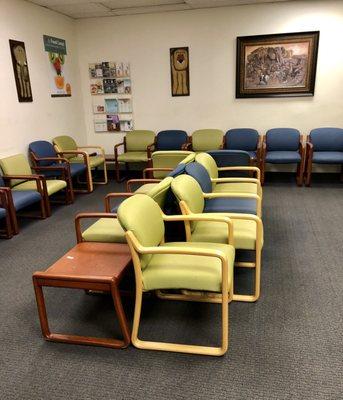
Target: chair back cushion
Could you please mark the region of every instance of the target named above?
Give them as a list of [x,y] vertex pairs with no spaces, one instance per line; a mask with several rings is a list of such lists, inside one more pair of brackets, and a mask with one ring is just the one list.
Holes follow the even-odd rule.
[[[72,137],[65,135],[60,136],[56,137],[53,139],[53,143],[57,152],[59,152],[77,150],[77,145],[75,141]],[[75,157],[75,154],[65,154],[64,157],[68,159],[71,158]]]
[[325,127],[322,128],[313,129],[310,133],[310,140],[313,145],[313,151],[343,151],[343,128]]
[[300,137],[300,133],[297,129],[289,128],[276,128],[266,131],[266,147],[267,151],[296,151],[299,149]]
[[[214,160],[218,168],[223,167],[246,166],[250,166],[251,162],[251,158],[250,154],[246,151],[242,150],[221,150],[217,151],[213,151],[207,152]],[[250,172],[237,171],[222,171],[217,173],[221,177],[248,177]]]
[[[122,227],[126,231],[131,231],[135,236],[140,244],[145,247],[158,246],[164,238],[164,224],[162,216],[162,212],[158,204],[149,196],[142,194],[136,194],[122,202],[118,209],[118,219]],[[140,255],[141,265],[143,270],[152,257],[149,253],[145,255]]]
[[[179,163],[185,159],[188,155],[193,153],[186,151],[179,151],[157,151],[152,153],[152,163],[154,168],[176,168]],[[160,179],[168,176],[169,172],[167,171],[154,171],[153,174],[155,179]]]
[[167,194],[171,187],[171,183],[174,179],[171,177],[166,177],[149,191],[147,194],[150,197],[159,205],[162,210],[164,209],[165,201]]
[[[27,160],[23,154],[18,154],[8,157],[4,158],[0,160],[0,166],[2,170],[4,175],[32,175],[31,169],[29,164]],[[11,179],[10,184],[10,188],[20,183],[25,182],[25,180],[21,179]]]
[[204,166],[197,162],[193,162],[186,165],[185,170],[186,174],[194,178],[199,184],[203,192],[207,193],[211,193],[212,191],[212,184],[211,179],[209,174]]
[[[184,201],[192,213],[202,213],[204,209],[204,200],[201,187],[195,179],[188,175],[183,174],[179,176],[174,179],[171,185],[172,190],[178,201]],[[196,226],[196,222],[191,222],[191,230],[193,231]]]
[[145,130],[134,130],[132,131],[127,133],[125,137],[126,145],[126,150],[127,152],[134,151],[139,151],[144,152],[147,150],[147,146],[153,143],[155,138],[155,135],[153,131]]
[[192,147],[194,151],[199,152],[210,150],[220,149],[222,145],[224,132],[222,130],[216,129],[200,129],[202,130],[197,130],[193,132],[192,137]]
[[256,151],[258,146],[259,136],[257,130],[249,128],[239,128],[235,129],[231,129],[226,132],[225,137],[225,148],[228,149],[235,150]]
[[[204,166],[209,174],[211,179],[217,179],[218,177],[218,168],[215,160],[214,159],[210,154],[206,153],[199,153],[198,155],[197,153],[195,160],[199,163]],[[215,184],[211,186],[214,188]]]
[[1,175],[0,176],[0,187],[6,187],[5,183]]
[[188,136],[186,132],[182,130],[163,130],[165,131],[161,131],[157,134],[156,141],[156,150],[181,150],[182,145],[186,143],[188,138]]
[[[34,154],[36,158],[57,157],[56,151],[51,143],[46,141],[36,141],[29,144],[29,151],[33,153],[35,153]],[[54,163],[56,161],[37,161],[37,165],[40,166],[48,166]]]

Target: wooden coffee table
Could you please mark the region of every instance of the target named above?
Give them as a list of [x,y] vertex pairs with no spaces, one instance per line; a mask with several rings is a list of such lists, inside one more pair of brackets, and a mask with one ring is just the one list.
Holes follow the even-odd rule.
[[[127,244],[82,242],[78,244],[67,253],[44,272],[35,272],[33,275],[33,281],[42,333],[46,340],[66,343],[92,345],[116,348],[124,348],[128,346],[130,342],[130,331],[122,304],[118,286],[121,280],[131,263],[131,255]],[[50,332],[42,287],[57,287],[111,292],[115,309],[123,336],[123,340],[119,340],[114,338],[101,338],[55,333]]]

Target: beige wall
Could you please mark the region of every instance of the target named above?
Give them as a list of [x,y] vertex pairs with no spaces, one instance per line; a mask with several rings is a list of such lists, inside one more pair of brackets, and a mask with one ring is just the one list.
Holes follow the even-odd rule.
[[[343,47],[341,41],[343,34],[343,1],[296,1],[284,3],[253,5],[157,14],[91,19],[77,21],[79,61],[86,128],[89,143],[101,143],[111,152],[114,145],[122,136],[117,133],[94,134],[91,109],[91,96],[89,92],[88,63],[105,60],[117,60],[130,61],[132,71],[135,128],[157,130],[174,128],[185,129],[190,133],[197,128],[213,127],[225,130],[231,127],[255,127],[261,134],[268,128],[280,126],[296,127],[306,134],[313,127],[332,125],[343,127],[343,102],[342,98],[343,78]],[[302,98],[254,99],[235,99],[235,53],[237,36],[303,31],[320,29],[320,40],[315,97]],[[191,93],[190,97],[172,98],[170,92],[169,47],[190,46],[190,87]]]
[[[75,24],[73,20],[24,1],[12,0],[0,0],[0,80],[1,84],[0,107],[0,157],[22,152],[26,154],[28,145],[31,141],[39,139],[51,140],[54,136],[61,134],[70,134],[83,141],[85,140],[84,121],[82,113],[79,76],[78,72],[75,33]],[[72,98],[50,98],[50,85],[46,55],[43,45],[43,34],[64,38],[67,43],[68,61],[71,71],[71,81],[73,93]],[[25,42],[33,97],[33,103],[19,103],[18,101],[8,39],[13,39]]]

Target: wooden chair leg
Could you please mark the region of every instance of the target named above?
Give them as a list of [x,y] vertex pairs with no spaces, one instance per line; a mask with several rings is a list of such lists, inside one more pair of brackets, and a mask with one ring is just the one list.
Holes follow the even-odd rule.
[[308,188],[311,184],[312,172],[312,160],[309,160],[308,158],[306,172],[305,184]]
[[261,162],[260,166],[261,182],[261,186],[263,186],[265,181],[265,163],[263,162]]

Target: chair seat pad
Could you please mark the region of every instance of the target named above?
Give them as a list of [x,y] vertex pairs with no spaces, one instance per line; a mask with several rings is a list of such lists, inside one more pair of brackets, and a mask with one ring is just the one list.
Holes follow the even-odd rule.
[[136,190],[135,189],[135,193],[145,194],[149,193],[152,189],[156,187],[157,183],[147,183],[149,184],[144,184],[141,186]]
[[343,164],[343,152],[338,152],[332,151],[328,152],[324,151],[319,151],[321,152],[314,152],[312,161],[315,163],[332,164]]
[[[47,190],[49,196],[65,188],[67,185],[65,181],[55,179],[57,180],[46,180]],[[36,190],[37,186],[35,181],[27,181],[22,183],[21,183],[13,187],[12,190],[15,191],[19,190],[20,191],[25,190],[23,191],[30,190]]]
[[2,208],[1,206],[0,209],[0,219],[1,219],[5,218],[7,213],[6,210],[7,209]]
[[71,163],[70,166],[71,175],[74,176],[76,176],[86,171],[86,165],[82,163]]
[[93,224],[82,233],[82,236],[84,240],[92,242],[119,243],[126,243],[125,233],[120,224],[118,220],[113,218],[101,218]]
[[12,193],[13,202],[14,206],[17,211],[21,209],[37,202],[41,202],[41,197],[40,193],[34,190],[16,190],[18,191],[13,190]]
[[[143,278],[143,285],[145,290],[164,289],[184,289],[208,291],[217,292],[221,292],[221,263],[218,258],[188,255],[166,254],[153,254],[148,264],[142,272]],[[231,284],[235,252],[234,247],[226,244],[206,243],[178,242],[172,242],[161,245],[161,247],[190,247],[195,250],[200,249],[209,250],[207,249],[219,250],[227,256],[228,264],[228,272],[229,288]]]
[[270,151],[266,153],[266,157],[265,159],[267,163],[283,164],[288,163],[300,163],[301,161],[301,157],[298,151]]
[[[90,165],[91,168],[95,168],[96,167],[103,164],[105,161],[103,156],[102,155],[98,155],[96,156],[91,156],[89,157]],[[84,160],[82,156],[76,156],[78,157],[73,157],[69,159],[70,164],[71,163],[84,164]]]
[[257,184],[253,183],[245,182],[236,182],[234,183],[217,183],[214,189],[214,193],[242,193],[257,194],[257,190],[258,188]]
[[[227,223],[203,221],[200,221],[196,223],[194,231],[192,233],[191,242],[197,242],[228,243],[228,227]],[[234,234],[234,246],[236,249],[255,250],[256,244],[256,224],[254,221],[237,219],[232,219]],[[225,216],[225,214],[222,215],[218,214],[214,214],[217,216]],[[263,237],[262,242],[263,244]]]
[[212,198],[210,199],[205,199],[205,204],[204,213],[223,213],[227,212],[234,213],[244,213],[257,215],[256,199],[236,198]]
[[247,151],[249,154],[251,158],[256,159],[257,158],[257,154],[256,151]]
[[142,152],[137,151],[133,152],[128,152],[118,155],[118,161],[121,162],[147,162],[148,160],[147,154],[146,152]]

